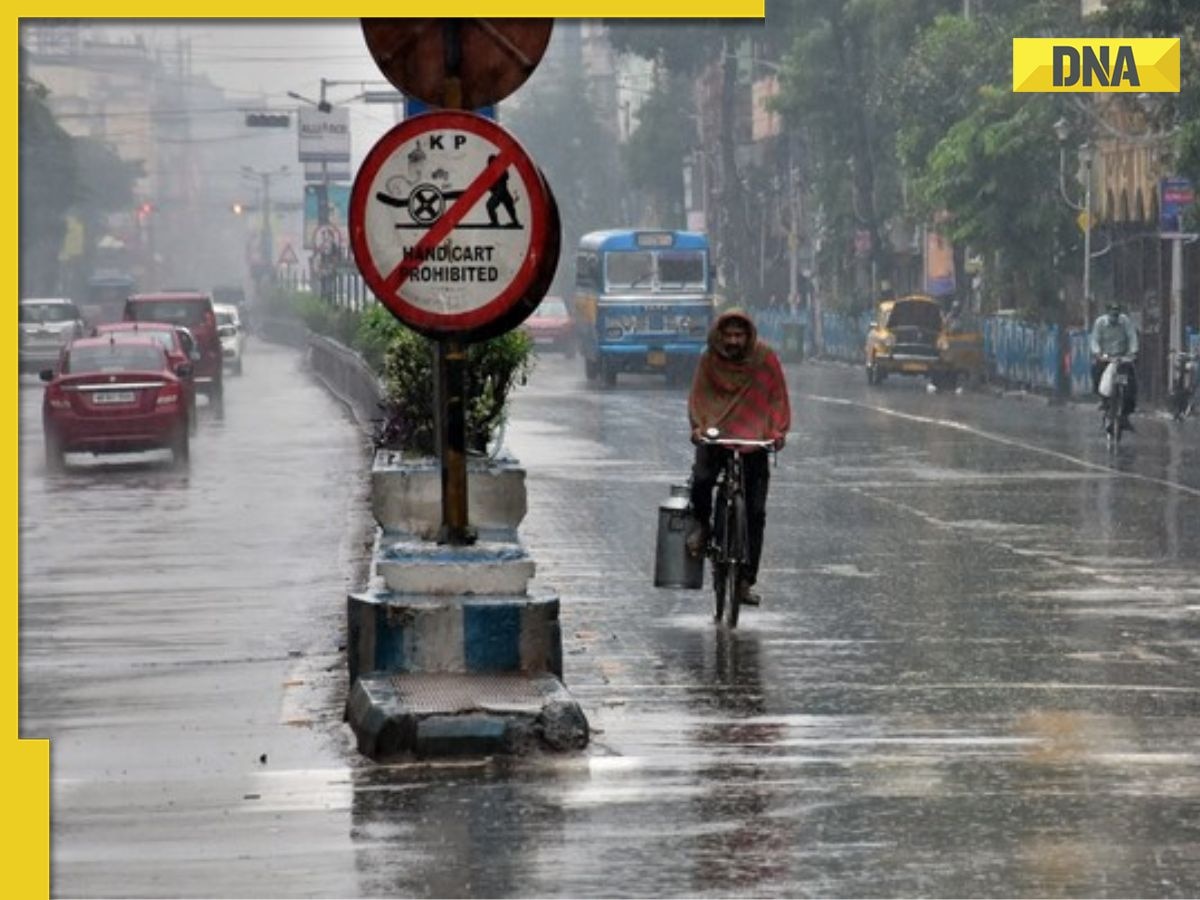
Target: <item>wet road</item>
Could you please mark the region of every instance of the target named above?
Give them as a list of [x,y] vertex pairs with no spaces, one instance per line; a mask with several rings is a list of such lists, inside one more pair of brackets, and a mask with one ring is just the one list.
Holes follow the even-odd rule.
[[[711,625],[709,594],[652,588],[656,504],[688,473],[683,396],[647,378],[606,392],[586,387],[578,363],[547,357],[516,401],[507,443],[528,469],[530,513],[521,531],[545,584],[563,596],[565,677],[597,733],[585,755],[514,762],[375,767],[357,758],[339,720],[341,593],[361,560],[360,437],[315,386],[293,378],[294,356],[257,345],[261,355],[233,387],[221,428],[200,428],[189,476],[139,469],[46,478],[40,470],[35,388],[23,393],[22,535],[22,734],[53,737],[53,892],[61,895],[352,896],[1194,896],[1200,893],[1197,660],[1200,641],[1200,421],[1176,425],[1144,416],[1132,441],[1110,457],[1090,410],[980,395],[931,395],[905,380],[868,390],[858,368],[807,364],[790,368],[797,430],[774,471],[761,585],[765,602],[732,633]],[[228,558],[219,571],[201,562],[216,546]]]

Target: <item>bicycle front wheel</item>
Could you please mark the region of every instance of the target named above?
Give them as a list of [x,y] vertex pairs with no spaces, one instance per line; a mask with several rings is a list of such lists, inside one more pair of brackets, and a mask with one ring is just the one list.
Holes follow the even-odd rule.
[[714,560],[712,565],[713,585],[715,606],[714,611],[714,622],[719,623],[723,617],[726,603],[727,587],[727,574],[730,566]]
[[739,617],[741,602],[740,583],[748,556],[747,518],[745,499],[739,494],[733,498],[731,505],[729,550],[730,560],[728,567],[726,592],[728,596],[727,605],[728,624],[732,628],[737,626]]
[[740,602],[739,584],[742,566],[737,563],[732,563],[727,566],[726,576],[727,580],[726,592],[728,596],[727,606],[728,627],[735,628],[738,623],[741,603]]

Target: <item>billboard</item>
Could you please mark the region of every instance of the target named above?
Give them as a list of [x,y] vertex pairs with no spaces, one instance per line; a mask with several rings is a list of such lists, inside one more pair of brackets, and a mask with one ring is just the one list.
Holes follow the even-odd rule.
[[305,162],[349,163],[351,153],[349,121],[349,110],[345,107],[332,107],[325,111],[316,107],[303,107],[298,110],[298,161]]

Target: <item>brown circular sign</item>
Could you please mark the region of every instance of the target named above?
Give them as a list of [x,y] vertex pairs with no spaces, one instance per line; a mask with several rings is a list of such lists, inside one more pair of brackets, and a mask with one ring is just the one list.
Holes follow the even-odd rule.
[[[361,20],[366,43],[375,62],[387,79],[405,94],[435,106],[455,105],[465,109],[478,109],[495,103],[511,94],[523,84],[539,63],[548,45],[554,19],[500,19],[478,18],[448,19],[365,19]],[[448,92],[456,75],[461,96],[455,99]]]

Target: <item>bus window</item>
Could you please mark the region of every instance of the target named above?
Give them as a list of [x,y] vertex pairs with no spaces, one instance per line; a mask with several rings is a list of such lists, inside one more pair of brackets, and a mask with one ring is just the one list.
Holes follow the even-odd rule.
[[659,280],[663,288],[681,288],[702,289],[706,286],[705,255],[702,251],[665,251],[658,254],[659,270]]
[[589,252],[582,252],[577,255],[576,272],[576,283],[579,288],[594,290],[598,290],[600,281],[599,274],[599,266],[597,254]]
[[630,288],[642,286],[650,287],[653,279],[653,255],[648,252],[614,252],[606,254],[606,287],[610,289]]

